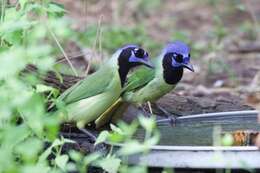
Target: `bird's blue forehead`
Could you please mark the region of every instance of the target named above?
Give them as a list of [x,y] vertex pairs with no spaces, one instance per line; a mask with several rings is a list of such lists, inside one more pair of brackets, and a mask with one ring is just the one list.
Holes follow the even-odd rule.
[[190,50],[189,46],[185,43],[181,41],[177,41],[169,43],[164,47],[162,54],[163,57],[167,59],[167,58],[169,59],[170,57],[170,60],[172,67],[185,67],[189,65],[190,65]]
[[163,54],[169,53],[171,52],[179,54],[181,54],[185,57],[187,57],[189,55],[190,51],[190,49],[188,45],[181,41],[177,41],[169,43],[168,43],[165,47],[163,51]]

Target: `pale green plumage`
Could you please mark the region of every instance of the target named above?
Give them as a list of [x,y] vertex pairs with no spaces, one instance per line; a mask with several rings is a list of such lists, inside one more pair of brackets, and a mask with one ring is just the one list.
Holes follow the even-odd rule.
[[120,79],[118,72],[117,58],[118,58],[120,52],[118,50],[108,62],[101,67],[98,71],[88,76],[83,80],[79,82],[63,93],[58,99],[58,101],[63,101],[66,105],[67,117],[66,115],[65,121],[73,121],[77,122],[78,126],[82,126],[92,121],[97,119],[105,110],[109,108],[109,106],[119,98],[122,90]]
[[161,56],[159,57],[153,61],[155,65],[155,70],[150,69],[146,68],[141,68],[140,70],[136,70],[130,77],[129,75],[128,81],[125,87],[123,96],[122,97],[124,101],[136,104],[141,104],[148,101],[154,101],[158,99],[170,91],[176,86],[174,85],[170,85],[165,82],[163,78],[162,58],[164,58]]
[[107,110],[102,114],[99,119],[103,121],[97,121],[97,124],[99,127],[111,120],[115,121],[120,117],[127,108],[130,103],[137,104],[142,104],[148,101],[154,101],[158,99],[164,95],[172,90],[176,85],[170,85],[165,82],[163,78],[163,73],[162,60],[163,56],[162,55],[152,61],[155,66],[155,69],[150,69],[146,67],[142,67],[136,70],[131,74],[129,76],[127,82],[124,87],[122,96]]

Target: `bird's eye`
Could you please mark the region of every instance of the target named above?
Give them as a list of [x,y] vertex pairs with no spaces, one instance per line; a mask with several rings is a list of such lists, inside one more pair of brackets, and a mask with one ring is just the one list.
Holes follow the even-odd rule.
[[176,53],[173,55],[176,62],[181,63],[183,62],[183,56],[180,54],[176,54]]
[[134,51],[134,53],[137,53],[139,49],[140,48],[135,48]]
[[143,49],[139,48],[135,48],[134,51],[135,56],[139,58],[144,58],[147,53],[147,51],[146,53]]

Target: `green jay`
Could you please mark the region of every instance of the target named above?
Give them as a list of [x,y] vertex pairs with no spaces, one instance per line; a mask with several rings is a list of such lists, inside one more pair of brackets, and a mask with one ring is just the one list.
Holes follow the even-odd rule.
[[151,69],[144,67],[139,68],[135,71],[129,76],[122,93],[121,97],[118,99],[102,114],[96,122],[98,127],[102,126],[106,123],[110,121],[116,122],[131,103],[132,104],[139,106],[147,101],[154,102],[175,88],[176,84],[180,81],[183,75],[184,68],[194,72],[193,67],[190,62],[190,49],[188,45],[181,41],[173,41],[175,42],[168,43],[163,49],[161,53],[157,58],[153,59],[153,64],[155,65],[155,69]]
[[140,65],[144,65],[151,68],[153,67],[149,60],[148,54],[145,50],[140,47],[136,45],[126,45],[116,51],[108,61],[100,66],[99,70],[80,81],[67,90],[57,99],[57,103],[64,103],[65,113],[62,114],[63,121],[76,122],[78,127],[81,128],[88,123],[97,120],[102,113],[111,106],[111,103],[115,102],[119,98],[121,93],[128,74],[129,70],[135,67]]

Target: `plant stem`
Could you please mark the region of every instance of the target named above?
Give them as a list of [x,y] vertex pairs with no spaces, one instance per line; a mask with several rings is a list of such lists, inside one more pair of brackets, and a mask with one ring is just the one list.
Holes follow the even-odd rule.
[[73,65],[69,59],[69,58],[64,50],[61,45],[58,39],[53,31],[47,26],[48,29],[51,35],[55,41],[57,45],[67,61],[72,70],[74,74],[74,75],[79,76],[76,70]]

